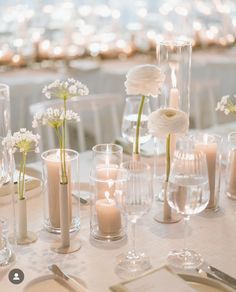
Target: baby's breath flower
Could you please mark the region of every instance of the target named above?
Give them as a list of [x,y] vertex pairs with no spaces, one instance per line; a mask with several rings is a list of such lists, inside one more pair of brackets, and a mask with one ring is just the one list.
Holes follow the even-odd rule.
[[236,113],[236,106],[231,100],[229,95],[228,95],[221,97],[221,101],[217,102],[216,111],[220,111],[224,112],[224,114],[228,115],[230,113]]
[[80,119],[79,115],[71,110],[67,110],[66,113],[65,113],[63,108],[59,109],[49,108],[44,113],[40,112],[36,113],[33,120],[32,125],[33,128],[35,128],[39,126],[40,124],[42,125],[46,125],[46,124],[54,128],[58,128],[62,126],[64,119],[68,121],[74,121],[78,122],[81,120]]
[[72,78],[70,78],[66,81],[61,81],[57,80],[43,88],[42,93],[49,99],[53,97],[54,97],[66,100],[73,97],[80,96],[88,95],[89,91],[86,85]]
[[26,152],[33,151],[37,153],[39,152],[39,148],[38,147],[40,136],[37,134],[33,134],[32,131],[28,131],[24,128],[21,128],[19,132],[15,132],[12,136],[8,136],[4,138],[2,144],[7,147],[12,149],[13,153],[17,151],[18,150],[21,152],[28,153]]

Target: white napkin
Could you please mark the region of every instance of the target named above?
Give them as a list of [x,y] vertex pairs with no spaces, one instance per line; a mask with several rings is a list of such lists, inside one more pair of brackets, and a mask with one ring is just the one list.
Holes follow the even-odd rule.
[[128,281],[111,287],[110,289],[115,292],[154,292],[158,291],[165,292],[196,292],[196,290],[192,288],[183,280],[172,272],[168,267],[164,266],[164,267],[150,272],[144,275],[133,280]]

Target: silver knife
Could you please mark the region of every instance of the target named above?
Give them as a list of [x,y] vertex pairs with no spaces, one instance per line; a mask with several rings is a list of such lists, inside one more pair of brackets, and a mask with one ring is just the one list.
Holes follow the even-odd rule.
[[216,280],[217,281],[221,282],[221,283],[230,287],[234,289],[234,291],[236,287],[230,283],[225,280],[224,280],[216,275],[217,274],[211,273],[209,272],[204,269],[200,269],[198,268],[196,269],[197,271],[201,276]]
[[88,290],[78,282],[76,281],[72,278],[67,275],[63,272],[62,271],[57,265],[53,264],[53,265],[48,266],[48,269],[54,273],[56,275],[60,277],[65,280],[65,281],[69,287],[73,289],[73,291],[84,292],[88,292]]
[[209,264],[208,269],[218,277],[223,280],[229,283],[236,288],[236,279],[227,274],[220,270],[210,265]]

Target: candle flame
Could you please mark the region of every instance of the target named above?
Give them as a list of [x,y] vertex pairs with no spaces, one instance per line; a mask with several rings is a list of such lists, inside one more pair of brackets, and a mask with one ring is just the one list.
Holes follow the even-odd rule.
[[171,75],[172,87],[175,88],[177,87],[177,80],[175,70],[175,66],[171,66]]
[[109,191],[105,191],[105,194],[104,194],[106,198],[109,203],[113,200],[110,199],[110,195]]

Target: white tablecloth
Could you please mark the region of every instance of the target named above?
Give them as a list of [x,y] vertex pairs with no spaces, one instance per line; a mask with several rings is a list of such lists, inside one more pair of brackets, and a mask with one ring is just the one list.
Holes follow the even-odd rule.
[[[96,292],[104,292],[109,291],[108,287],[120,281],[114,271],[116,264],[116,257],[123,252],[127,251],[128,246],[126,242],[107,245],[96,245],[90,240],[89,233],[89,207],[81,206],[81,229],[77,237],[82,241],[82,249],[75,253],[66,255],[60,255],[53,252],[50,249],[52,243],[57,237],[42,230],[42,205],[41,196],[37,196],[29,199],[28,216],[29,227],[38,233],[39,238],[37,242],[30,245],[18,247],[16,253],[16,263],[12,266],[6,269],[0,271],[0,291],[7,292],[23,291],[24,286],[30,281],[35,278],[50,273],[47,268],[49,264],[56,263],[67,273],[74,275],[84,280],[90,290]],[[188,235],[189,246],[202,254],[206,261],[236,278],[236,234],[235,230],[236,214],[236,202],[229,199],[222,192],[220,203],[220,211],[216,213],[212,212],[203,213],[190,219],[190,231]],[[183,247],[184,226],[183,222],[168,225],[164,224],[160,224],[153,220],[153,216],[157,211],[157,204],[155,203],[150,213],[140,220],[137,230],[137,247],[150,256],[151,262],[153,267],[157,267],[166,262],[167,255],[170,250]],[[25,281],[17,286],[10,283],[8,279],[8,273],[14,266],[23,270],[25,275]],[[91,153],[88,152],[81,155],[81,181],[87,181],[91,160]],[[7,216],[9,207],[5,205],[1,205],[0,214]]]

